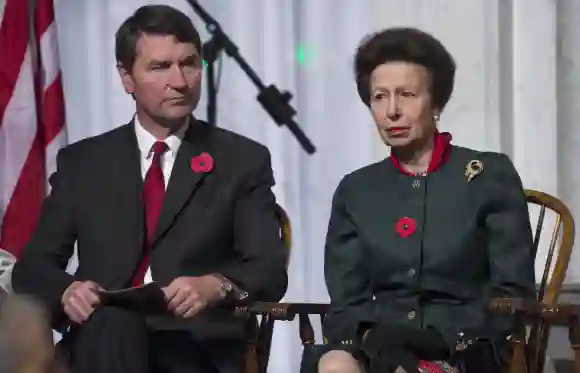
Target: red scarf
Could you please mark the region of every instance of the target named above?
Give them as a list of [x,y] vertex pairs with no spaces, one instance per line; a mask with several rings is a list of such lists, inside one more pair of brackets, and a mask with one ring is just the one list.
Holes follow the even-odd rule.
[[[430,162],[427,171],[427,173],[433,172],[438,170],[441,166],[441,165],[447,161],[450,155],[452,146],[451,143],[452,137],[450,133],[445,132],[441,133],[437,130],[434,135],[434,146]],[[415,176],[415,174],[404,169],[392,149],[390,158],[394,166],[404,174],[411,176]]]

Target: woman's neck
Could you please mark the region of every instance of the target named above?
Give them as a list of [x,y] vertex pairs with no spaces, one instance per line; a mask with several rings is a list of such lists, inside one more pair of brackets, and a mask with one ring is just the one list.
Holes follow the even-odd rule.
[[405,147],[393,150],[401,166],[407,171],[413,173],[423,173],[427,172],[432,156],[434,148],[434,139],[432,135],[426,140],[412,143]]

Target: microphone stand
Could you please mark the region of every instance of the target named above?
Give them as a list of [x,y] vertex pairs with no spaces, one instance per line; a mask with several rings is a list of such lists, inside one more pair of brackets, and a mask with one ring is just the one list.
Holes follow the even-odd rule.
[[282,92],[273,84],[265,86],[252,68],[243,58],[238,51],[238,47],[234,44],[230,38],[225,34],[216,20],[212,18],[196,0],[187,0],[195,12],[205,23],[208,31],[212,34],[210,41],[204,44],[204,52],[208,52],[209,56],[203,56],[207,63],[208,73],[208,119],[211,124],[215,125],[215,118],[217,105],[216,94],[216,89],[214,79],[214,69],[213,65],[217,56],[222,50],[237,62],[240,67],[246,74],[258,89],[259,93],[257,96],[258,101],[273,119],[278,126],[286,125],[306,152],[311,155],[316,151],[315,147],[300,128],[293,118],[297,111],[289,104],[293,94],[286,91]]
[[217,84],[215,80],[215,69],[214,65],[216,60],[221,52],[221,48],[217,45],[216,40],[212,37],[209,41],[203,44],[203,48],[202,55],[207,65],[206,70],[207,68],[207,95],[208,99],[207,108],[207,115],[208,123],[212,126],[216,126],[217,108]]

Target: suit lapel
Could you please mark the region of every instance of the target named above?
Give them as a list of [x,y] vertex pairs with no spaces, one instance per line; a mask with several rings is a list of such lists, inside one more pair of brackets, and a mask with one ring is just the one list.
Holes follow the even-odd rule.
[[113,162],[115,170],[115,174],[113,182],[114,190],[120,197],[116,200],[120,202],[116,211],[116,221],[122,226],[126,226],[129,231],[129,235],[132,240],[127,248],[127,263],[135,263],[142,254],[144,234],[144,208],[142,199],[143,181],[141,173],[141,165],[140,154],[134,129],[134,122],[132,121],[121,128],[121,134],[118,149],[113,151],[114,157]]
[[204,179],[211,172],[196,172],[192,170],[191,163],[192,159],[204,152],[208,152],[211,156],[211,127],[195,120],[193,117],[189,128],[186,132],[178,151],[167,188],[153,241],[153,246],[157,241],[169,228],[173,223]]

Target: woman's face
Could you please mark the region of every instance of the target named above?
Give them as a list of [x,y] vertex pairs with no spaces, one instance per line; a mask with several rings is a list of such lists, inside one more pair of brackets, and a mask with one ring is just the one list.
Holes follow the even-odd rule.
[[394,61],[377,66],[370,76],[370,109],[382,140],[389,146],[396,148],[406,147],[416,142],[432,136],[436,129],[434,115],[440,114],[431,106],[430,81],[430,75],[425,67],[413,63]]

